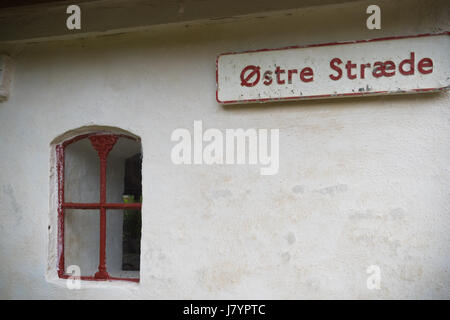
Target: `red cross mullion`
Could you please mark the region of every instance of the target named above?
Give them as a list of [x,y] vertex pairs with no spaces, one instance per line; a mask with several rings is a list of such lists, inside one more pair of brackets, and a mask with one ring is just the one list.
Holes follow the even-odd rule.
[[[107,161],[108,155],[121,135],[104,134],[100,135],[84,135],[65,142],[57,146],[56,150],[57,160],[58,188],[58,214],[59,218],[58,223],[58,254],[59,258],[58,271],[59,278],[65,278],[69,277],[65,273],[64,248],[64,209],[96,209],[100,210],[100,232],[99,263],[98,270],[93,277],[82,277],[82,279],[89,280],[125,280],[137,282],[140,280],[135,278],[125,279],[111,277],[108,273],[106,267],[106,209],[141,209],[141,203],[106,203],[106,183]],[[64,178],[65,156],[65,147],[69,144],[84,138],[89,138],[94,148],[98,153],[100,164],[100,203],[80,203],[64,202]]]
[[107,279],[110,277],[106,268],[106,210],[105,206],[106,200],[106,181],[107,159],[109,153],[117,141],[118,137],[113,135],[96,135],[89,137],[90,138],[92,145],[97,151],[100,159],[100,237],[99,260],[98,272],[93,276],[97,279]]

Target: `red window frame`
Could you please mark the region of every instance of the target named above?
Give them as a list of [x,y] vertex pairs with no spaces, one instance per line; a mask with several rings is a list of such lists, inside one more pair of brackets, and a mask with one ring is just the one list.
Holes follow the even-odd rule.
[[[96,133],[90,133],[77,136],[56,146],[58,186],[58,267],[57,269],[59,278],[68,279],[71,275],[65,274],[64,245],[64,213],[65,209],[98,209],[100,212],[100,238],[99,261],[98,270],[94,276],[80,276],[81,280],[92,280],[96,281],[119,280],[139,282],[139,278],[124,278],[112,277],[108,274],[106,264],[106,215],[107,209],[128,209],[141,210],[141,203],[106,203],[106,179],[107,157],[119,138],[126,138],[140,142],[140,139],[122,134]],[[65,202],[64,193],[64,184],[65,150],[68,145],[83,139],[90,139],[92,146],[98,153],[100,165],[100,198],[98,203],[79,203]]]

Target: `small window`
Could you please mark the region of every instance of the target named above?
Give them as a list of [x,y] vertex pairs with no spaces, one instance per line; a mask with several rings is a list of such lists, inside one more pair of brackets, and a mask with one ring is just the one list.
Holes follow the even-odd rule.
[[70,277],[65,271],[69,265],[76,265],[80,268],[82,280],[118,280],[139,281],[140,259],[142,191],[141,182],[142,155],[140,140],[127,135],[100,132],[81,135],[66,141],[56,146],[58,180],[58,253],[59,257],[58,274],[60,278]]

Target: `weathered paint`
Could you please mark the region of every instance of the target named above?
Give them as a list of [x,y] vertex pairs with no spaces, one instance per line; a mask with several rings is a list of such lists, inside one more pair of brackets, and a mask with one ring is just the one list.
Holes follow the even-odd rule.
[[[382,31],[365,30],[364,12],[368,4],[303,10],[232,23],[190,26],[167,26],[140,33],[101,38],[1,47],[14,58],[16,69],[9,101],[0,104],[0,298],[87,299],[183,299],[266,299],[339,298],[374,299],[449,298],[449,208],[450,164],[449,92],[414,95],[298,101],[238,107],[221,107],[215,100],[215,58],[222,52],[411,34],[432,33],[450,29],[448,1],[379,1],[383,14]],[[82,290],[68,290],[65,281],[57,276],[57,217],[58,199],[55,145],[90,128],[119,127],[141,138],[143,150],[142,258],[139,284],[120,281],[82,281]],[[246,165],[226,166],[177,166],[170,163],[171,133],[177,128],[192,128],[193,120],[203,119],[204,128],[280,128],[280,172],[273,176],[260,177],[258,168]],[[381,267],[381,290],[368,290],[366,268],[374,263]]]
[[[309,45],[226,53],[219,55],[216,61],[216,98],[219,103],[228,104],[326,98],[373,95],[416,93],[445,90],[450,88],[450,59],[448,53],[450,49],[450,32],[434,34],[423,34],[410,36],[388,37],[374,39]],[[385,66],[381,75],[371,75],[377,73],[374,65],[379,64],[383,66],[388,63],[395,68],[388,70]],[[412,61],[412,74],[407,73],[400,67],[403,61]],[[344,67],[347,61],[352,64],[351,79]],[[431,63],[431,68],[426,70],[420,67],[425,60]]]

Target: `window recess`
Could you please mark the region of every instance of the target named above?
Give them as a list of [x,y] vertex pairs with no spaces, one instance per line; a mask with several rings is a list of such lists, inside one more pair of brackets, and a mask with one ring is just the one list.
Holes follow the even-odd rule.
[[126,135],[100,132],[81,135],[66,141],[56,146],[58,182],[58,274],[60,278],[67,278],[71,275],[64,273],[69,264],[80,266],[82,280],[122,280],[139,282],[141,226],[141,211],[142,201],[141,176],[142,156],[140,140]]

